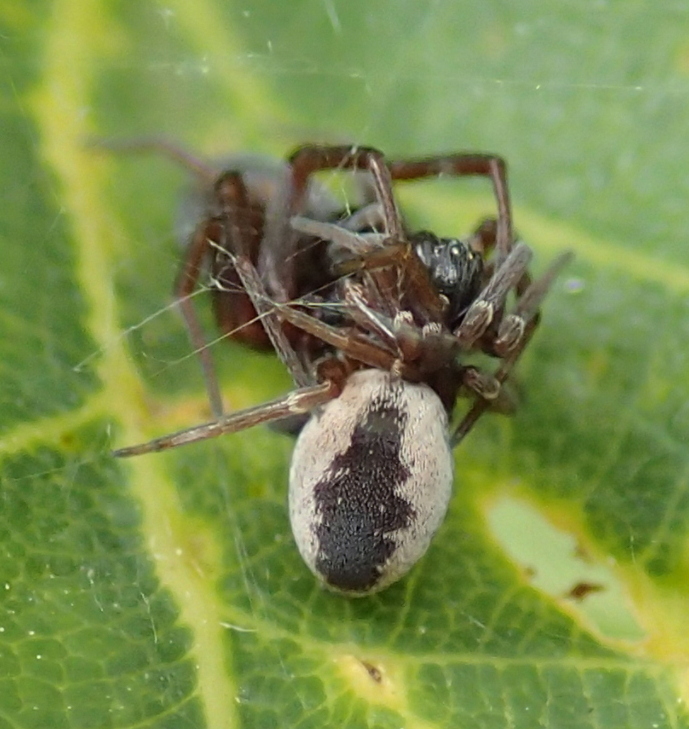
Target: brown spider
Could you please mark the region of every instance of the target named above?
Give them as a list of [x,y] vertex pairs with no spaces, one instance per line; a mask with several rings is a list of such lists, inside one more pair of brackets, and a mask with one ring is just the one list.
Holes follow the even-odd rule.
[[[264,175],[253,163],[234,166],[219,175],[168,144],[153,145],[183,161],[212,184],[205,215],[193,233],[175,290],[194,345],[201,354],[216,419],[211,422],[114,452],[123,457],[165,449],[272,421],[311,413],[296,442],[290,473],[290,516],[297,545],[308,566],[329,587],[351,595],[369,594],[400,578],[423,554],[446,513],[453,479],[452,448],[466,435],[486,408],[505,409],[501,387],[539,324],[539,305],[570,254],[559,257],[542,277],[533,282],[528,272],[531,250],[514,240],[504,161],[494,155],[462,154],[391,162],[373,148],[342,146],[304,146],[283,165]],[[298,389],[271,402],[223,416],[210,359],[189,299],[204,268],[210,269],[216,319],[222,331],[254,347],[273,347],[292,374]],[[428,231],[408,232],[400,215],[393,192],[393,182],[443,175],[482,175],[492,180],[498,211],[497,219],[484,222],[468,240],[439,238]],[[364,171],[360,208],[344,211],[314,182],[315,172],[338,169]],[[476,350],[503,360],[492,375],[462,363],[462,355]],[[450,433],[448,422],[459,394],[473,393],[474,403]],[[515,300],[508,312],[507,300],[512,293]]]

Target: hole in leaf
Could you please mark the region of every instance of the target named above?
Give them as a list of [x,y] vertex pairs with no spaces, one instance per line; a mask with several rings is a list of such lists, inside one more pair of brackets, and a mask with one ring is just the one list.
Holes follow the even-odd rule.
[[520,566],[527,580],[536,588],[550,595],[571,615],[580,617],[583,623],[610,639],[640,641],[645,635],[631,610],[625,586],[614,569],[614,560],[606,566],[586,551],[574,535],[556,527],[531,505],[513,498],[501,497],[488,507],[487,520],[492,532],[505,552]]

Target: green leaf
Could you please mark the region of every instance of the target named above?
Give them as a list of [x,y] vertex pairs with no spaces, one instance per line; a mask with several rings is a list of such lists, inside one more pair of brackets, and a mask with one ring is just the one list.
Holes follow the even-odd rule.
[[[0,434],[0,729],[80,727],[472,727],[687,728],[689,464],[687,184],[686,100],[689,89],[689,11],[677,3],[443,3],[298,0],[282,3],[173,2],[167,4],[37,0],[0,9],[3,86],[0,160],[5,174],[0,219]],[[248,150],[280,156],[304,140],[348,140],[375,145],[396,158],[463,149],[497,151],[509,159],[517,228],[536,252],[539,271],[561,250],[572,248],[577,259],[548,296],[542,325],[518,370],[522,404],[515,418],[485,417],[457,451],[456,491],[447,520],[427,555],[407,579],[376,596],[352,601],[322,591],[297,555],[285,513],[286,481],[291,442],[263,428],[159,455],[117,462],[109,450],[201,421],[208,414],[199,368],[169,301],[180,255],[171,227],[185,174],[160,158],[99,155],[83,145],[88,136],[124,138],[161,133],[209,156]],[[409,186],[402,198],[412,217],[440,232],[464,234],[495,206],[485,180]],[[289,379],[273,359],[222,343],[213,346],[228,404],[238,409],[288,389]]]

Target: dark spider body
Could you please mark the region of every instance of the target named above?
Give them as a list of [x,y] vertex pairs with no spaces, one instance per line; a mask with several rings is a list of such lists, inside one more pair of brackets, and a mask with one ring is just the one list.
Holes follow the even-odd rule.
[[429,272],[432,283],[440,294],[448,300],[447,318],[451,326],[459,324],[460,316],[477,296],[483,283],[484,269],[484,258],[473,248],[469,242],[458,239],[439,238],[431,232],[421,231],[410,235],[409,239],[417,255]]
[[[540,304],[569,255],[560,256],[536,282],[529,276],[530,248],[514,241],[504,162],[494,155],[462,154],[392,162],[372,148],[307,146],[297,150],[286,163],[260,168],[253,162],[235,162],[220,172],[161,142],[141,146],[161,150],[195,170],[205,186],[199,221],[193,230],[175,291],[194,345],[201,355],[215,421],[115,452],[125,457],[169,448],[264,423],[309,416],[296,442],[290,470],[289,507],[294,538],[307,565],[327,586],[349,595],[366,595],[381,589],[405,574],[424,553],[446,513],[453,482],[452,448],[466,435],[486,409],[507,409],[501,388],[538,325]],[[216,322],[224,334],[255,348],[272,348],[292,373],[297,389],[276,400],[225,416],[209,353],[189,299],[203,272],[209,271]],[[482,175],[491,180],[497,202],[498,218],[486,221],[467,239],[440,238],[427,231],[409,233],[397,208],[392,183],[442,175]],[[344,209],[313,179],[317,171],[350,170],[359,173],[359,199],[353,209]],[[493,373],[463,363],[465,353],[482,352],[500,360]],[[448,422],[459,396],[470,397],[472,404],[453,429]]]

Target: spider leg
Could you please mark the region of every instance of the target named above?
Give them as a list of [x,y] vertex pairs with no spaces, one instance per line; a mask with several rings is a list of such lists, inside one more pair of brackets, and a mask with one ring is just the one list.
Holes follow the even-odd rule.
[[318,171],[341,169],[364,170],[370,173],[378,200],[382,210],[382,216],[388,236],[396,240],[401,240],[404,236],[402,221],[392,190],[392,181],[384,155],[374,148],[351,146],[305,146],[294,152],[289,162],[292,173],[290,211],[297,212],[303,200],[310,177]]
[[503,305],[508,294],[522,278],[532,257],[532,250],[523,243],[518,243],[510,252],[505,260],[496,270],[483,290],[469,308],[461,324],[454,332],[461,345],[467,348],[471,347],[475,341],[484,334]]
[[279,358],[287,368],[298,387],[306,387],[314,384],[314,377],[306,368],[289,341],[281,324],[274,305],[269,300],[265,289],[256,269],[247,257],[235,257],[234,265],[244,287],[263,323],[264,327]]
[[[405,258],[410,252],[409,246],[405,243],[386,245],[387,235],[378,233],[359,233],[348,229],[339,224],[327,223],[296,215],[292,220],[292,227],[297,231],[329,241],[333,244],[330,250],[331,265],[335,275],[344,276],[363,271],[368,272],[398,264],[405,266]],[[392,317],[399,306],[401,295],[397,290],[400,282],[396,279],[383,282],[379,278],[367,276],[369,294],[377,299],[379,309]],[[425,284],[420,290],[428,295],[427,299],[411,298],[410,305],[423,322],[437,321],[443,310],[443,303],[435,290]],[[411,251],[410,264],[407,268],[407,275],[412,270],[416,272],[416,277],[426,284],[427,274],[425,269],[418,271],[418,267],[422,265],[415,254]],[[381,289],[381,283],[387,286],[387,289]],[[390,288],[391,284],[395,289],[394,294]],[[432,314],[429,318],[429,309]]]
[[[496,244],[497,228],[498,222],[496,218],[485,218],[474,231],[467,242],[471,249],[478,253],[486,262],[485,272],[487,279],[490,279],[496,267],[496,261],[488,258],[490,252],[495,249]],[[521,277],[515,286],[516,297],[520,297],[530,285],[532,280],[528,267],[523,272]],[[494,313],[494,320],[502,320],[504,312],[504,305]]]
[[473,407],[477,399],[477,394],[486,404],[486,410],[495,413],[506,415],[513,415],[517,408],[517,402],[513,392],[498,382],[492,374],[486,373],[472,366],[466,368],[469,372],[461,371],[461,384],[463,389],[458,393],[458,397],[471,398]]
[[461,378],[462,384],[471,390],[485,400],[492,401],[496,399],[500,393],[501,389],[501,383],[497,381],[494,376],[483,372],[476,367],[468,366],[463,369]]
[[396,355],[353,329],[341,327],[334,327],[288,305],[282,305],[276,304],[276,311],[281,318],[298,328],[325,342],[351,359],[379,369],[397,371],[401,368],[400,375],[409,376],[413,379],[416,371],[413,367],[400,362]]
[[338,224],[314,220],[310,218],[301,216],[294,216],[291,220],[291,226],[295,231],[323,239],[331,242],[341,248],[359,256],[364,256],[382,247],[387,237],[383,234],[377,233],[359,233],[353,228],[348,228]]
[[211,250],[211,240],[221,234],[216,224],[200,224],[185,252],[184,258],[173,289],[173,295],[182,314],[192,347],[199,357],[209,400],[213,414],[218,417],[223,413],[222,398],[214,365],[202,328],[195,311],[191,298],[203,269],[203,265]]
[[[523,317],[524,325],[521,335],[505,357],[501,365],[493,376],[496,382],[501,384],[505,382],[514,366],[526,348],[540,322],[538,307],[551,286],[555,278],[561,270],[572,258],[572,252],[566,252],[557,258],[543,275],[529,286],[517,305],[518,309]],[[457,426],[452,434],[451,443],[454,448],[464,438],[484,412],[491,407],[491,401],[481,397],[473,405],[463,419]],[[513,326],[508,324],[508,329]]]
[[369,204],[336,223],[318,220],[307,216],[296,215],[291,218],[290,223],[292,230],[328,240],[335,243],[340,243],[347,248],[347,241],[353,237],[357,238],[362,237],[379,241],[379,245],[383,245],[388,236],[378,231],[384,228],[383,209],[379,203],[375,202]]
[[381,290],[387,292],[387,298],[396,303],[391,309],[397,309],[404,293],[407,307],[412,310],[418,320],[424,324],[442,321],[446,306],[446,302],[431,283],[428,271],[407,241],[398,243],[389,243],[383,247],[373,249],[366,253],[332,266],[338,275],[347,275],[364,271],[372,274],[381,269],[395,267],[404,273],[403,284],[397,276]]
[[358,326],[365,330],[373,333],[383,342],[390,352],[401,358],[403,354],[399,346],[393,322],[388,318],[381,315],[374,308],[370,307],[366,299],[364,286],[349,279],[344,279],[342,285],[343,297],[347,306],[347,311],[349,315]]
[[[313,379],[302,364],[288,340],[279,321],[266,304],[266,295],[259,277],[250,259],[249,242],[246,238],[246,231],[250,229],[248,192],[241,173],[228,170],[215,180],[214,190],[219,206],[218,215],[198,226],[188,247],[174,287],[174,294],[184,318],[191,342],[200,359],[212,412],[218,418],[223,412],[222,398],[211,354],[191,300],[191,296],[203,271],[205,259],[211,258],[212,283],[217,294],[223,294],[222,271],[225,265],[234,269],[243,288],[242,292],[227,292],[241,296],[246,296],[262,319],[263,326],[277,354],[289,370],[298,386],[302,387],[313,384]],[[238,313],[243,304],[241,299],[235,305],[241,326],[243,313]]]
[[261,424],[306,413],[331,400],[337,395],[337,387],[332,383],[327,381],[322,383],[294,391],[264,404],[229,414],[215,420],[155,439],[145,443],[116,450],[112,453],[117,457],[127,457],[160,451],[246,429]]
[[472,250],[480,254],[484,259],[488,259],[488,254],[495,248],[497,231],[497,218],[490,217],[483,220],[476,228],[471,235],[468,242]]
[[[453,448],[458,445],[473,427],[484,412],[491,407],[491,401],[480,397],[473,405],[454,430],[450,439],[450,443]],[[493,376],[496,382],[501,384],[505,381],[529,342],[539,322],[538,317],[534,317],[527,325],[524,334],[515,350],[504,361]]]
[[507,167],[505,162],[499,155],[489,154],[459,153],[458,154],[435,156],[414,160],[397,160],[388,163],[392,179],[396,181],[418,179],[427,177],[448,175],[461,176],[484,176],[491,180],[498,210],[496,235],[497,263],[498,268],[510,252],[513,242],[513,229],[511,208],[507,178]]
[[492,346],[499,356],[504,357],[508,355],[510,351],[516,347],[528,323],[538,314],[538,310],[542,301],[560,272],[573,258],[572,252],[565,252],[554,261],[543,275],[529,285],[518,300],[513,310],[503,318],[498,329],[497,336]]
[[385,224],[383,207],[377,202],[372,202],[361,208],[353,213],[341,222],[341,226],[352,231],[361,231],[367,227],[376,231],[384,229]]
[[188,170],[202,183],[211,187],[217,177],[218,171],[213,165],[188,151],[184,147],[162,137],[153,136],[125,139],[88,139],[86,143],[88,147],[97,150],[106,150],[110,152],[130,154],[152,153],[164,156]]
[[396,357],[393,368],[398,373],[402,371],[402,362],[406,363],[407,371],[421,373],[435,369],[442,363],[448,363],[455,355],[458,348],[456,338],[440,324],[432,323],[422,327],[416,325],[411,312],[403,310],[397,312],[391,317],[384,314],[371,300],[371,291],[350,279],[345,279],[342,283],[344,297],[349,315],[360,328],[375,335],[377,339],[377,345]]
[[459,345],[455,336],[435,322],[420,328],[415,322],[409,312],[398,311],[394,317],[389,317],[371,305],[363,287],[359,284],[344,285],[344,297],[349,317],[362,329],[375,335],[375,341],[353,328],[335,328],[289,306],[279,306],[280,316],[299,328],[326,342],[353,360],[381,369],[386,369],[412,381],[422,379],[423,374],[437,370],[439,366],[450,363],[456,355]]

